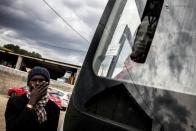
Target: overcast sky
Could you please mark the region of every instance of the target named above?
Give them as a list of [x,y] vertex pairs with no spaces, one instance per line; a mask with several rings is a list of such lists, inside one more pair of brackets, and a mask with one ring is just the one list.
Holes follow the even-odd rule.
[[7,44],[12,44],[19,45],[23,49],[30,51],[34,51],[40,53],[42,57],[63,62],[68,63],[80,65],[82,64],[85,56],[98,23],[108,0],[46,0],[69,24],[82,35],[85,39],[81,37],[75,32],[66,24],[45,4],[43,0],[35,0],[31,1],[21,0],[0,0],[0,46]]

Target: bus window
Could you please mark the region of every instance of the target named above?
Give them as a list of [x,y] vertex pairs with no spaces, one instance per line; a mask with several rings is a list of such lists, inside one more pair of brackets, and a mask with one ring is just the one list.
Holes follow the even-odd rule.
[[[110,24],[112,23],[108,22],[105,29],[97,51],[94,58],[93,65],[94,72],[101,77],[105,77],[118,80],[141,85],[180,92],[190,94],[196,94],[195,81],[196,78],[193,75],[195,71],[195,57],[196,53],[193,40],[194,33],[187,33],[188,26],[182,22],[186,19],[190,19],[188,13],[189,10],[184,11],[183,17],[178,17],[178,25],[174,19],[165,20],[169,17],[172,17],[170,13],[168,13],[167,8],[163,8],[161,5],[163,1],[154,0],[156,6],[155,10],[159,10],[160,17],[153,13],[150,15],[154,16],[156,20],[157,24],[156,28],[151,28],[152,32],[148,35],[154,35],[153,39],[150,39],[150,46],[145,57],[146,57],[144,61],[140,62],[135,61],[133,54],[135,42],[138,38],[141,43],[147,43],[149,38],[142,38],[146,35],[141,36],[142,32],[144,34],[147,29],[149,25],[145,24],[145,22],[153,22],[153,18],[144,16],[149,14],[145,12],[142,17],[138,12],[138,10],[141,10],[139,5],[133,0],[128,0],[121,14],[115,14],[120,16],[116,23],[116,27],[111,29]],[[177,25],[184,28],[185,31],[177,31]],[[149,8],[154,5],[149,4]],[[144,25],[143,29],[141,29],[141,25]],[[151,1],[148,0],[146,4]],[[175,32],[173,32],[173,28]]]
[[[110,20],[110,21],[112,21],[107,23],[106,27],[102,36],[103,36],[100,42],[98,50],[97,50],[93,64],[94,71],[100,76],[107,76],[111,77],[119,73],[119,72],[122,68],[123,60],[118,57],[120,55],[124,57],[130,55],[131,51],[132,42],[132,36],[137,29],[139,25],[141,22],[137,7],[135,1],[136,0],[127,0],[126,5],[120,5],[125,7],[124,8],[119,6],[119,10],[123,8],[123,11],[116,11],[116,14],[112,14]],[[109,71],[109,69],[111,70],[110,64],[111,66],[113,62],[118,63],[115,65],[118,65],[118,70],[116,67],[113,73],[113,71]],[[111,23],[111,22],[116,21],[112,25],[114,26],[116,23],[116,27],[111,27]],[[112,59],[114,58],[115,60]]]

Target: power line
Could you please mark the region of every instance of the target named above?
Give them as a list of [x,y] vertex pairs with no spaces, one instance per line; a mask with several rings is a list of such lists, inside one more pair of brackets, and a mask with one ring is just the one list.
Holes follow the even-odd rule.
[[[67,50],[71,50],[77,52],[75,51],[79,52],[86,53],[86,51],[79,50],[67,48],[65,47],[63,47],[52,45],[45,43],[41,43],[42,44],[47,46],[56,47],[54,48],[59,48]],[[40,44],[40,43],[39,43],[39,44]]]
[[68,26],[76,33],[82,38],[89,43],[91,42],[82,35],[82,34],[72,27],[72,25],[70,25],[68,21],[67,21],[54,9],[47,1],[43,0],[42,1],[56,14],[67,26]]
[[[43,43],[38,42],[38,44],[46,45],[47,46],[61,49],[70,50],[76,52],[86,53],[87,51],[80,50],[68,48],[59,46],[57,46],[45,43],[41,42]],[[15,45],[20,45],[20,47],[22,43],[18,43]],[[8,39],[9,43],[15,43],[13,42],[9,40]]]

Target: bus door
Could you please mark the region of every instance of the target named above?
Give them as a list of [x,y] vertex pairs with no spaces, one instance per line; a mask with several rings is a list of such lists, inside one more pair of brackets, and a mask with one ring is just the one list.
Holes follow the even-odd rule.
[[195,98],[196,90],[195,85],[196,85],[194,72],[196,67],[194,62],[196,57],[195,39],[195,28],[191,26],[195,21],[194,9],[196,5],[196,1],[192,0],[188,1],[180,0],[167,1],[169,0],[109,0],[93,38],[78,78],[64,119],[64,131],[156,131],[191,131],[196,129],[196,96]]

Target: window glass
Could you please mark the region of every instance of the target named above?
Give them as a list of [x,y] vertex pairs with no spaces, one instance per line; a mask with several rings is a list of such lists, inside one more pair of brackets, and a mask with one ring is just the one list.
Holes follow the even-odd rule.
[[[118,74],[121,69],[123,68],[122,63],[123,65],[123,60],[125,60],[125,56],[127,56],[130,54],[131,50],[132,42],[130,37],[132,37],[131,33],[135,34],[134,33],[141,22],[138,10],[136,5],[135,0],[128,0],[124,6],[121,4],[118,5],[124,7],[116,7],[117,9],[121,8],[119,9],[123,8],[123,10],[120,15],[118,11],[118,13],[116,17],[121,15],[120,19],[117,25],[116,26],[113,36],[112,36],[109,34],[108,37],[111,37],[110,39],[111,39],[109,43],[105,43],[103,42],[99,44],[104,44],[107,45],[103,50],[105,50],[105,54],[100,54],[97,51],[97,55],[101,55],[101,59],[103,57],[105,58],[100,61],[102,61],[98,71],[98,75],[100,76],[104,76],[115,77],[115,74]],[[106,26],[105,33],[109,33],[109,32],[108,28]],[[95,66],[95,64],[98,60],[96,61],[95,59],[94,64]],[[118,21],[118,20],[115,19],[115,21]],[[113,64],[114,62],[115,64],[114,66]],[[113,69],[114,67],[115,66],[115,69]],[[101,48],[103,48],[101,45]],[[112,65],[113,67],[113,68],[111,67]]]
[[[116,2],[115,6],[112,12],[105,29],[100,42],[96,53],[94,58],[93,65],[94,71],[98,76],[136,84],[150,87],[163,89],[186,93],[189,94],[196,94],[196,87],[195,89],[196,81],[196,77],[195,73],[196,63],[195,65],[196,57],[196,49],[194,45],[195,41],[195,31],[188,30],[187,26],[192,25],[187,25],[184,20],[190,19],[188,13],[192,14],[191,10],[184,11],[183,20],[177,21],[172,17],[173,15],[165,6],[161,7],[162,11],[161,10],[159,21],[156,28],[153,39],[151,41],[151,45],[147,54],[146,60],[142,63],[135,62],[130,56],[133,51],[134,39],[140,39],[142,35],[139,37],[137,36],[143,33],[148,29],[144,28],[137,32],[139,26],[148,22],[150,18],[143,19],[147,21],[141,21],[141,12],[137,12],[144,9],[137,9],[142,7],[133,0],[128,0],[124,5],[121,3]],[[177,16],[178,8],[172,10]],[[116,26],[111,27],[111,25],[116,25]],[[145,4],[141,2],[143,6]],[[123,8],[121,12],[119,11]],[[115,21],[116,23],[112,22]],[[180,29],[182,30],[175,30]]]

